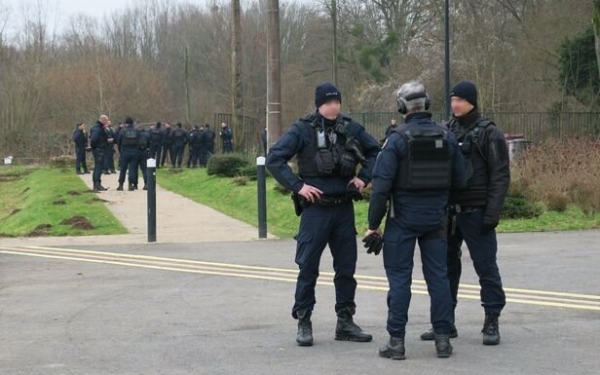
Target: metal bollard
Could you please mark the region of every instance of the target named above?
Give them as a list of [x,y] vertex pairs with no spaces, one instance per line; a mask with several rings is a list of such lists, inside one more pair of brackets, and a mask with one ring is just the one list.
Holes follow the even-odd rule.
[[156,242],[156,160],[150,157],[147,161],[147,192],[148,226],[148,243]]
[[257,190],[258,212],[258,218],[259,238],[263,239],[267,237],[267,218],[266,195],[266,158],[262,156],[257,158],[256,162],[257,166]]

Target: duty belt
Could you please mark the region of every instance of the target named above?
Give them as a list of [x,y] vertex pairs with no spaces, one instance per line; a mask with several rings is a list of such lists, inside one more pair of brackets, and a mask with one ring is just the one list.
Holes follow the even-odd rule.
[[451,212],[456,213],[469,213],[474,211],[481,210],[485,208],[485,206],[468,206],[456,204],[451,206]]
[[314,203],[319,205],[325,207],[335,206],[344,204],[350,201],[346,196],[322,196],[318,198],[317,198]]

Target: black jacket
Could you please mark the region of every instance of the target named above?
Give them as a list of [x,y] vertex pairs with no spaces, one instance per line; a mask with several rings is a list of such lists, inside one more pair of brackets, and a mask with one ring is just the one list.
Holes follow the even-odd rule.
[[463,206],[485,206],[485,215],[497,222],[500,216],[504,202],[510,183],[510,172],[508,148],[504,138],[504,134],[490,121],[482,117],[479,112],[475,111],[450,123],[450,129],[455,135],[459,143],[463,143],[473,137],[473,130],[479,126],[478,134],[474,140],[473,145],[465,155],[468,160],[468,179],[466,188],[459,190],[453,190],[451,196],[451,203]]

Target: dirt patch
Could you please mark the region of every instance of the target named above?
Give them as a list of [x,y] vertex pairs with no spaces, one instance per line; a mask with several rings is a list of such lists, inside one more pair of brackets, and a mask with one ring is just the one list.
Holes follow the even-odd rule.
[[53,202],[54,205],[65,205],[68,203],[63,199],[58,199]]
[[89,189],[81,191],[81,193],[95,193],[92,189]]
[[81,216],[75,216],[68,219],[64,219],[60,224],[65,225],[71,225],[73,230],[74,229],[89,230],[95,229],[95,228],[91,222],[86,218]]
[[108,201],[101,198],[95,197],[88,200],[88,203],[101,202],[105,203],[108,202]]
[[40,224],[32,231],[30,232],[28,236],[33,237],[49,236],[49,231],[52,227],[52,225],[50,224]]
[[71,190],[67,192],[67,194],[73,196],[77,196],[81,195],[81,193],[77,191]]

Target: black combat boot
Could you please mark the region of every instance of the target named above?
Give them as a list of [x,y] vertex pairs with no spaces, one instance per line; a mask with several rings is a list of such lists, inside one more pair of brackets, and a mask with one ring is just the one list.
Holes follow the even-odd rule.
[[387,344],[379,349],[379,356],[385,358],[390,358],[396,360],[405,360],[405,353],[404,338],[394,337],[390,337],[390,338]]
[[145,184],[144,183],[143,190],[147,190],[147,185]]
[[94,183],[93,191],[94,190],[96,192],[102,191],[106,191],[107,189],[103,187],[100,183]]
[[134,191],[135,189],[135,185],[130,183],[128,189],[128,191]]
[[[431,328],[431,329],[425,332],[420,336],[421,340],[426,341],[433,341],[435,338],[435,334],[433,328]],[[452,329],[450,334],[449,335],[450,338],[457,338],[458,336],[457,330],[455,325],[453,323],[452,325]]]
[[123,191],[123,183],[119,183],[119,185],[117,189],[115,190],[119,191]]
[[298,320],[298,329],[297,336],[296,340],[299,346],[313,346],[312,326],[311,317],[312,312],[308,310],[301,310],[297,312]]
[[499,324],[498,319],[500,315],[499,313],[486,313],[484,324],[482,331],[483,335],[483,345],[498,345],[500,342]]
[[353,322],[353,317],[355,310],[352,308],[344,308],[337,312],[338,319],[336,327],[335,340],[345,341],[364,342],[370,342],[372,339],[372,335],[363,332],[361,328]]
[[446,334],[436,334],[434,338],[437,355],[438,358],[448,358],[451,356],[453,349],[452,345],[450,343],[450,335]]

